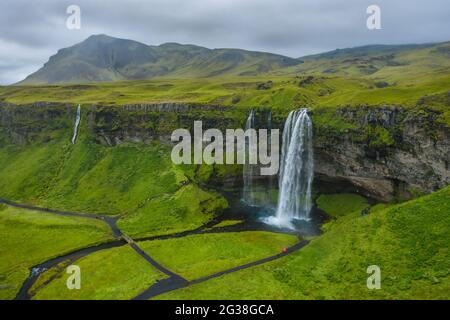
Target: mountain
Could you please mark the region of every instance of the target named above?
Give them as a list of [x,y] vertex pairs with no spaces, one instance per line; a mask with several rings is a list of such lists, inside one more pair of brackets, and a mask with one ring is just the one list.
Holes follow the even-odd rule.
[[142,43],[130,40],[120,39],[104,35],[93,35],[84,41],[71,47],[59,50],[43,67],[23,80],[20,84],[83,82],[127,80],[147,79],[159,76],[184,77],[208,77],[226,75],[257,75],[281,68],[301,64],[300,60],[269,53],[249,51],[237,49],[210,49],[193,45],[183,45],[175,43],[166,43],[159,46],[149,46]]
[[135,41],[115,38],[105,35],[93,35],[81,43],[60,50],[38,71],[30,75],[18,84],[31,84],[97,82],[149,79],[156,77],[179,78],[204,78],[222,76],[248,76],[275,75],[284,76],[314,74],[333,75],[349,77],[368,77],[396,81],[401,77],[418,77],[427,74],[448,74],[450,66],[450,43],[398,45],[372,45],[343,49],[302,57],[297,59],[275,54],[237,49],[210,49],[198,46],[167,43],[157,46],[151,46]]

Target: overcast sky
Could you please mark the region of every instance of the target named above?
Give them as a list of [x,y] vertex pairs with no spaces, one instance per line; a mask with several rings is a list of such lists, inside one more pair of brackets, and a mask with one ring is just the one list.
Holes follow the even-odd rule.
[[[147,44],[160,44],[166,42],[190,43],[211,48],[228,47],[272,52],[295,57],[341,48],[370,44],[394,44],[450,41],[450,0],[442,0],[263,0],[89,0],[2,0],[0,4],[0,84],[14,83],[40,68],[58,49],[78,43],[92,34],[103,34],[140,41]],[[366,8],[373,3],[381,7],[381,30],[368,30],[366,26]],[[81,30],[66,29],[67,8],[71,3],[81,7]]]

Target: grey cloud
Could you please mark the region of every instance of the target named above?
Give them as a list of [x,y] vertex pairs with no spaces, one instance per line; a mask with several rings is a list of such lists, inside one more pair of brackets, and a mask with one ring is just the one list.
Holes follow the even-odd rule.
[[[74,0],[66,1],[42,0],[38,1],[14,0],[2,0],[0,15],[0,85],[20,81],[29,72],[35,71],[45,63],[50,55],[56,53],[58,49],[72,45],[83,40],[92,34],[104,33],[113,36],[132,39],[149,44],[158,44],[166,42],[192,43],[212,48],[221,47],[230,47],[273,52],[295,57],[345,47],[379,43],[395,44],[446,41],[450,40],[450,3],[446,0],[412,0],[407,2],[398,0],[247,0],[130,0],[126,1]],[[366,28],[366,7],[375,2],[382,9],[382,30],[370,31]],[[65,28],[66,9],[69,4],[78,4],[82,11],[82,30],[71,30]]]

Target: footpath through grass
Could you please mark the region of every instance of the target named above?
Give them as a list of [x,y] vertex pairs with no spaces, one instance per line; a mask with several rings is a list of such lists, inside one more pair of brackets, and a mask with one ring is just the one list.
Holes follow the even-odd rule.
[[166,276],[154,268],[131,248],[127,245],[125,246],[103,250],[89,255],[75,262],[75,264],[80,267],[81,275],[81,288],[77,290],[69,290],[66,285],[66,281],[69,276],[64,269],[59,271],[55,278],[48,284],[37,290],[37,294],[32,298],[40,300],[116,300],[131,299],[148,288],[159,279],[165,278]]
[[293,245],[298,241],[297,236],[259,231],[249,231],[247,232],[215,233],[195,235],[165,240],[147,241],[139,243],[141,248],[164,266],[186,278],[192,280],[209,275],[280,253],[285,248]]
[[83,248],[112,240],[112,234],[107,224],[97,220],[73,217],[64,217],[46,213],[29,211],[10,207],[2,206],[0,212],[0,299],[13,299],[23,283],[29,274],[29,268],[52,258]]

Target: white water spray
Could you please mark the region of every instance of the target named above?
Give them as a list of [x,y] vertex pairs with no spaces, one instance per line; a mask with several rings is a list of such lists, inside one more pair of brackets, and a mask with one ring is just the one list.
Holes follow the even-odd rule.
[[76,138],[77,138],[78,130],[80,122],[81,116],[81,110],[80,105],[78,105],[77,110],[77,112],[75,122],[73,135],[71,141],[72,144],[75,144]]
[[[269,174],[268,181],[266,204],[269,208],[274,206],[273,194],[274,196],[274,176]],[[269,137],[269,139],[271,139],[272,131],[272,112],[271,109],[268,113],[267,118],[267,126]],[[271,154],[272,151],[270,143],[268,146],[268,150]]]
[[283,133],[283,140],[279,179],[279,194],[276,215],[267,219],[268,223],[277,225],[281,227],[294,228],[291,222],[295,219],[308,220],[312,206],[311,196],[314,167],[313,169],[312,124],[306,109],[300,109],[290,113],[286,121]]
[[[243,169],[243,178],[244,182],[243,197],[244,202],[250,205],[255,205],[255,196],[253,188],[253,180],[255,168],[255,165],[250,163],[249,159],[250,157],[249,155],[251,151],[250,149],[253,144],[252,137],[251,135],[245,139],[245,153],[246,153],[244,166]],[[255,114],[254,110],[251,110],[246,122],[245,130],[251,129],[255,129]]]

